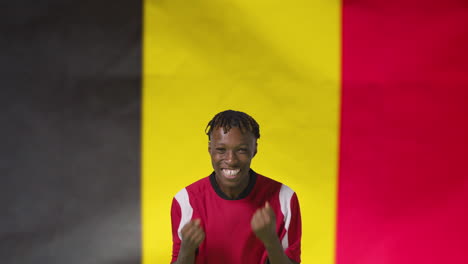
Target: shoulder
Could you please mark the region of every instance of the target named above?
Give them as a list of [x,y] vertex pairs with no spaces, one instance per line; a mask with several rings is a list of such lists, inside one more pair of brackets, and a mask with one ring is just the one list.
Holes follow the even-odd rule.
[[273,187],[272,186],[276,187],[280,187],[282,183],[279,182],[273,179],[268,177],[261,174],[256,173],[257,177],[257,183],[261,186],[265,186],[269,188]]
[[288,186],[287,185],[273,179],[257,173],[257,179],[259,186],[266,189],[275,190],[276,192],[288,194],[293,194],[295,193],[293,189],[292,189]]
[[286,206],[296,202],[297,198],[294,190],[287,185],[275,180],[265,176],[257,174],[257,181],[256,186],[257,186],[255,194],[256,198],[263,197],[267,199],[271,199],[273,201],[273,205],[275,205],[284,210]]
[[199,196],[205,194],[208,189],[210,188],[210,184],[209,177],[204,177],[180,190],[175,194],[174,198],[179,201],[179,200],[188,199],[192,199],[197,196]]

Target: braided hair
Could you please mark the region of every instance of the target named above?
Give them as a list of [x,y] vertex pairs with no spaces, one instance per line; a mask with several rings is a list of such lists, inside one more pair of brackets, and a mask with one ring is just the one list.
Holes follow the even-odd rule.
[[254,135],[256,139],[260,138],[259,127],[258,123],[250,116],[243,112],[231,110],[226,110],[215,115],[213,118],[208,124],[205,130],[209,140],[211,139],[211,134],[214,129],[223,127],[223,132],[226,133],[233,127],[238,127],[242,133],[249,131]]

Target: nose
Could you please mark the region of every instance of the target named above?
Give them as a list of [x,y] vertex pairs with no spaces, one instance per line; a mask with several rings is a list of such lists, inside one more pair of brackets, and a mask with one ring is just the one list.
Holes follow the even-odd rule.
[[227,165],[236,165],[238,161],[236,154],[234,151],[226,151],[225,159],[224,159]]

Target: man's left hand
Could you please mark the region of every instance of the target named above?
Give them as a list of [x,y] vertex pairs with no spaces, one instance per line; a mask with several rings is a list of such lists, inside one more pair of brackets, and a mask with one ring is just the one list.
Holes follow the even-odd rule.
[[261,208],[257,209],[252,218],[251,223],[251,227],[257,238],[261,240],[265,244],[272,242],[276,238],[277,240],[276,227],[276,218],[275,214],[273,210],[268,202],[266,202],[265,206]]

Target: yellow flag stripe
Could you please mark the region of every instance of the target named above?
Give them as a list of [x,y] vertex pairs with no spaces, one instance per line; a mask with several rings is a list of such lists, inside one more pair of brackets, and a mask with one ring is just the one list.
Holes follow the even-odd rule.
[[144,4],[143,152],[142,178],[143,242],[143,263],[169,263],[171,255],[170,206],[172,198],[177,191],[198,179],[206,176],[212,171],[207,150],[207,139],[203,132],[206,124],[217,112],[228,109],[244,111],[253,116],[262,127],[258,153],[251,167],[260,173],[284,183],[296,191],[300,200],[303,222],[302,263],[334,263],[338,128],[340,84],[340,2],[326,0],[304,1],[248,1],[244,0],[230,1],[209,0],[189,1],[178,0],[164,1],[146,0]]

